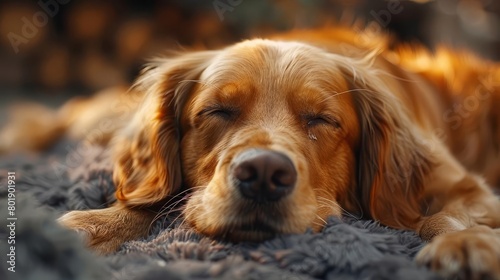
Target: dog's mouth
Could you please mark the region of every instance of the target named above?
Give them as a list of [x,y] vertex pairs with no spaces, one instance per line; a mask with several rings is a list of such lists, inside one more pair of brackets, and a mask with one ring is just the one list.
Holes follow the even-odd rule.
[[237,228],[240,230],[245,231],[259,231],[268,232],[272,233],[277,231],[274,227],[269,225],[269,224],[263,222],[257,221],[257,222],[245,224]]
[[225,239],[235,242],[247,241],[250,242],[259,242],[265,240],[270,239],[277,235],[280,231],[275,227],[267,223],[260,221],[256,221],[252,223],[245,223],[240,225],[227,227],[223,232],[221,236]]
[[287,207],[281,202],[259,204],[247,202],[245,203],[240,203],[235,209],[234,216],[229,220],[230,222],[223,227],[223,234],[227,240],[235,242],[247,241],[254,242],[258,242],[269,239],[283,232],[282,228],[286,221],[287,214],[286,211]]
[[[247,241],[252,242],[258,242],[273,238],[273,237],[282,232],[281,227],[284,218],[280,211],[270,211],[269,207],[264,207],[267,209],[255,209],[250,215],[248,207],[245,212],[240,207],[239,211],[235,211],[236,217],[234,216],[225,223],[225,225],[220,228],[217,235],[223,239],[235,242],[243,242]],[[268,214],[272,213],[276,214],[272,216]]]
[[[257,203],[247,200],[229,199],[225,201],[220,201],[210,200],[209,203],[203,202],[204,192],[197,192],[191,196],[183,210],[184,219],[199,233],[222,241],[239,242],[258,242],[270,239],[279,234],[290,232],[283,229],[287,228],[289,214],[286,201],[262,203]],[[225,215],[219,214],[208,215],[207,213],[214,213],[214,211],[223,212]]]

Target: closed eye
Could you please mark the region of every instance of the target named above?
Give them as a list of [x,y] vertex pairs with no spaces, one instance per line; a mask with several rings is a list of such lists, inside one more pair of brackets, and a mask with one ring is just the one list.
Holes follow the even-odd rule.
[[217,105],[205,108],[198,113],[198,116],[204,116],[202,115],[208,116],[212,116],[220,118],[225,120],[229,120],[233,118],[237,115],[238,111],[236,108],[226,107],[218,105]]
[[321,117],[316,117],[318,118],[315,118],[308,120],[307,124],[309,127],[323,124],[328,124],[328,121]]
[[339,128],[340,126],[339,122],[334,118],[330,116],[324,115],[307,115],[305,118],[307,122],[307,127],[312,128],[310,127],[315,127],[321,125],[327,125],[332,126],[335,128]]

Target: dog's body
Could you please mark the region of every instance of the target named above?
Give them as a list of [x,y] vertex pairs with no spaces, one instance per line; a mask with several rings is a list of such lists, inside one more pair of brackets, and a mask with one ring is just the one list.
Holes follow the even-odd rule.
[[[61,218],[62,224],[88,233],[90,246],[103,253],[113,252],[122,242],[143,236],[157,213],[149,210],[153,206],[186,198],[184,213],[186,221],[202,234],[237,241],[259,241],[281,233],[302,233],[309,227],[319,231],[329,215],[341,216],[344,211],[373,218],[388,226],[417,231],[425,240],[433,240],[418,254],[418,260],[446,276],[458,275],[474,279],[487,276],[500,280],[500,203],[488,185],[500,187],[500,112],[495,110],[500,104],[500,67],[465,53],[441,48],[433,55],[421,48],[407,46],[388,48],[389,40],[381,35],[355,33],[350,28],[310,31],[298,31],[273,37],[269,40],[250,40],[219,50],[187,53],[159,61],[143,74],[135,88],[128,93],[121,89],[101,94],[89,100],[73,102],[46,118],[51,129],[45,133],[15,129],[23,125],[13,122],[12,129],[3,131],[3,150],[39,148],[66,133],[82,139],[81,131],[90,132],[102,125],[102,117],[110,124],[100,136],[90,140],[115,147],[115,175],[118,203],[109,209],[70,212]],[[44,139],[36,143],[18,141],[31,134]],[[94,106],[104,109],[89,119]]]

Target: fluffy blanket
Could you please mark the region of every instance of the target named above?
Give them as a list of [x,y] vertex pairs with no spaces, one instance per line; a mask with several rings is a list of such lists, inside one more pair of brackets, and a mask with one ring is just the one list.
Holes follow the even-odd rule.
[[[104,208],[114,201],[113,194],[114,188],[111,178],[111,166],[107,151],[97,147],[86,147],[65,143],[49,153],[35,156],[12,156],[0,159],[0,216],[2,223],[0,227],[1,261],[0,279],[46,280],[91,279],[136,279],[140,280],[173,279],[329,279],[439,279],[427,269],[417,267],[412,258],[424,244],[413,232],[394,230],[380,225],[373,221],[358,219],[354,217],[331,218],[323,231],[319,233],[307,232],[303,234],[282,236],[259,244],[247,243],[234,244],[214,241],[182,226],[182,218],[172,214],[165,216],[156,223],[147,238],[125,243],[117,253],[106,257],[97,256],[84,247],[76,233],[58,226],[55,219],[66,211],[76,209]],[[12,234],[9,224],[7,177],[8,172],[16,172],[15,190],[15,216],[15,263],[9,262],[13,259],[11,249],[7,242]],[[15,264],[14,272],[7,270]]]

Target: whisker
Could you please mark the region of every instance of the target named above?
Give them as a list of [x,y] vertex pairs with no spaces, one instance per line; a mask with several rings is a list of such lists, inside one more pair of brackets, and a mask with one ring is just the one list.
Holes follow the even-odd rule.
[[[316,217],[322,221],[324,226],[325,225],[327,224],[326,220],[325,220],[317,214],[316,213]],[[316,221],[315,223],[317,223]]]
[[[151,228],[153,224],[161,218],[169,215],[174,212],[181,210],[183,206],[176,208],[176,206],[183,202],[187,200],[192,196],[190,195],[185,195],[188,192],[199,189],[204,188],[204,186],[199,186],[197,187],[193,187],[180,192],[172,197],[166,202],[163,205],[155,216],[150,224],[150,228]],[[182,196],[183,194],[184,196],[176,201],[176,202],[172,204],[170,203],[172,200]]]
[[[181,224],[181,226],[184,222],[185,220],[185,217],[183,217],[182,213],[178,213],[180,214],[178,215],[171,221],[167,227],[168,228],[173,227],[173,226],[175,223],[176,222],[180,219],[181,219],[182,216],[183,220]],[[185,206],[183,205],[182,207],[177,210],[180,210]],[[196,205],[194,209],[198,208],[197,207]]]
[[175,223],[180,219],[181,219],[182,215],[179,215],[171,221],[167,227],[167,228],[171,228],[174,227]]
[[417,83],[417,80],[406,79],[395,75],[390,73],[386,71],[379,70],[376,72],[382,74],[380,75],[385,75],[395,79],[398,80],[411,83]]
[[360,92],[364,91],[368,92],[377,93],[376,91],[370,89],[364,88],[353,88],[355,89],[350,89],[345,91],[334,94],[333,97],[344,94],[349,93],[356,92]]
[[320,103],[322,103],[326,102],[331,99],[347,93],[352,93],[365,91],[366,92],[378,93],[376,91],[365,88],[354,88],[356,89],[351,89],[344,91],[340,92],[336,92],[332,95],[329,95],[324,98]]
[[[207,211],[202,211],[200,214],[199,218],[200,220],[204,220],[206,216],[211,215],[215,212],[215,210],[209,209],[204,209]],[[197,232],[205,232],[210,226],[214,226],[213,225],[207,224],[202,228],[201,227],[200,229],[198,224]],[[192,211],[194,212],[202,206],[201,204],[197,204]]]
[[159,212],[158,212],[153,221],[154,222],[158,220],[159,218],[170,215],[171,213],[179,211],[184,205],[181,205],[181,206],[177,208],[176,206],[185,201],[189,199],[189,197],[187,196],[180,199],[171,205],[169,205],[169,207]]
[[179,84],[184,83],[186,83],[191,82],[200,84],[204,87],[213,87],[220,91],[222,89],[213,83],[209,83],[199,80],[183,80],[179,82]]
[[198,187],[193,187],[186,189],[185,190],[178,193],[173,196],[166,202],[165,202],[160,210],[160,212],[165,208],[167,208],[170,202],[175,199],[182,195],[186,194],[188,192],[203,188],[205,187],[203,186],[196,186]]
[[181,210],[184,205],[180,205],[178,208],[177,205],[189,199],[187,198],[189,197],[184,197],[175,203],[171,205],[168,209],[165,209],[165,211],[159,212],[156,217],[156,219],[158,219],[164,216],[167,216],[174,212]]
[[[352,213],[343,208],[337,201],[332,200],[321,196],[317,198],[318,200],[318,202],[323,202],[323,204],[320,204],[319,208],[331,208],[336,206],[337,207],[341,210],[343,214],[353,218],[357,220],[360,220],[362,216],[358,217]],[[321,190],[317,190],[319,194],[320,192],[321,194]]]

